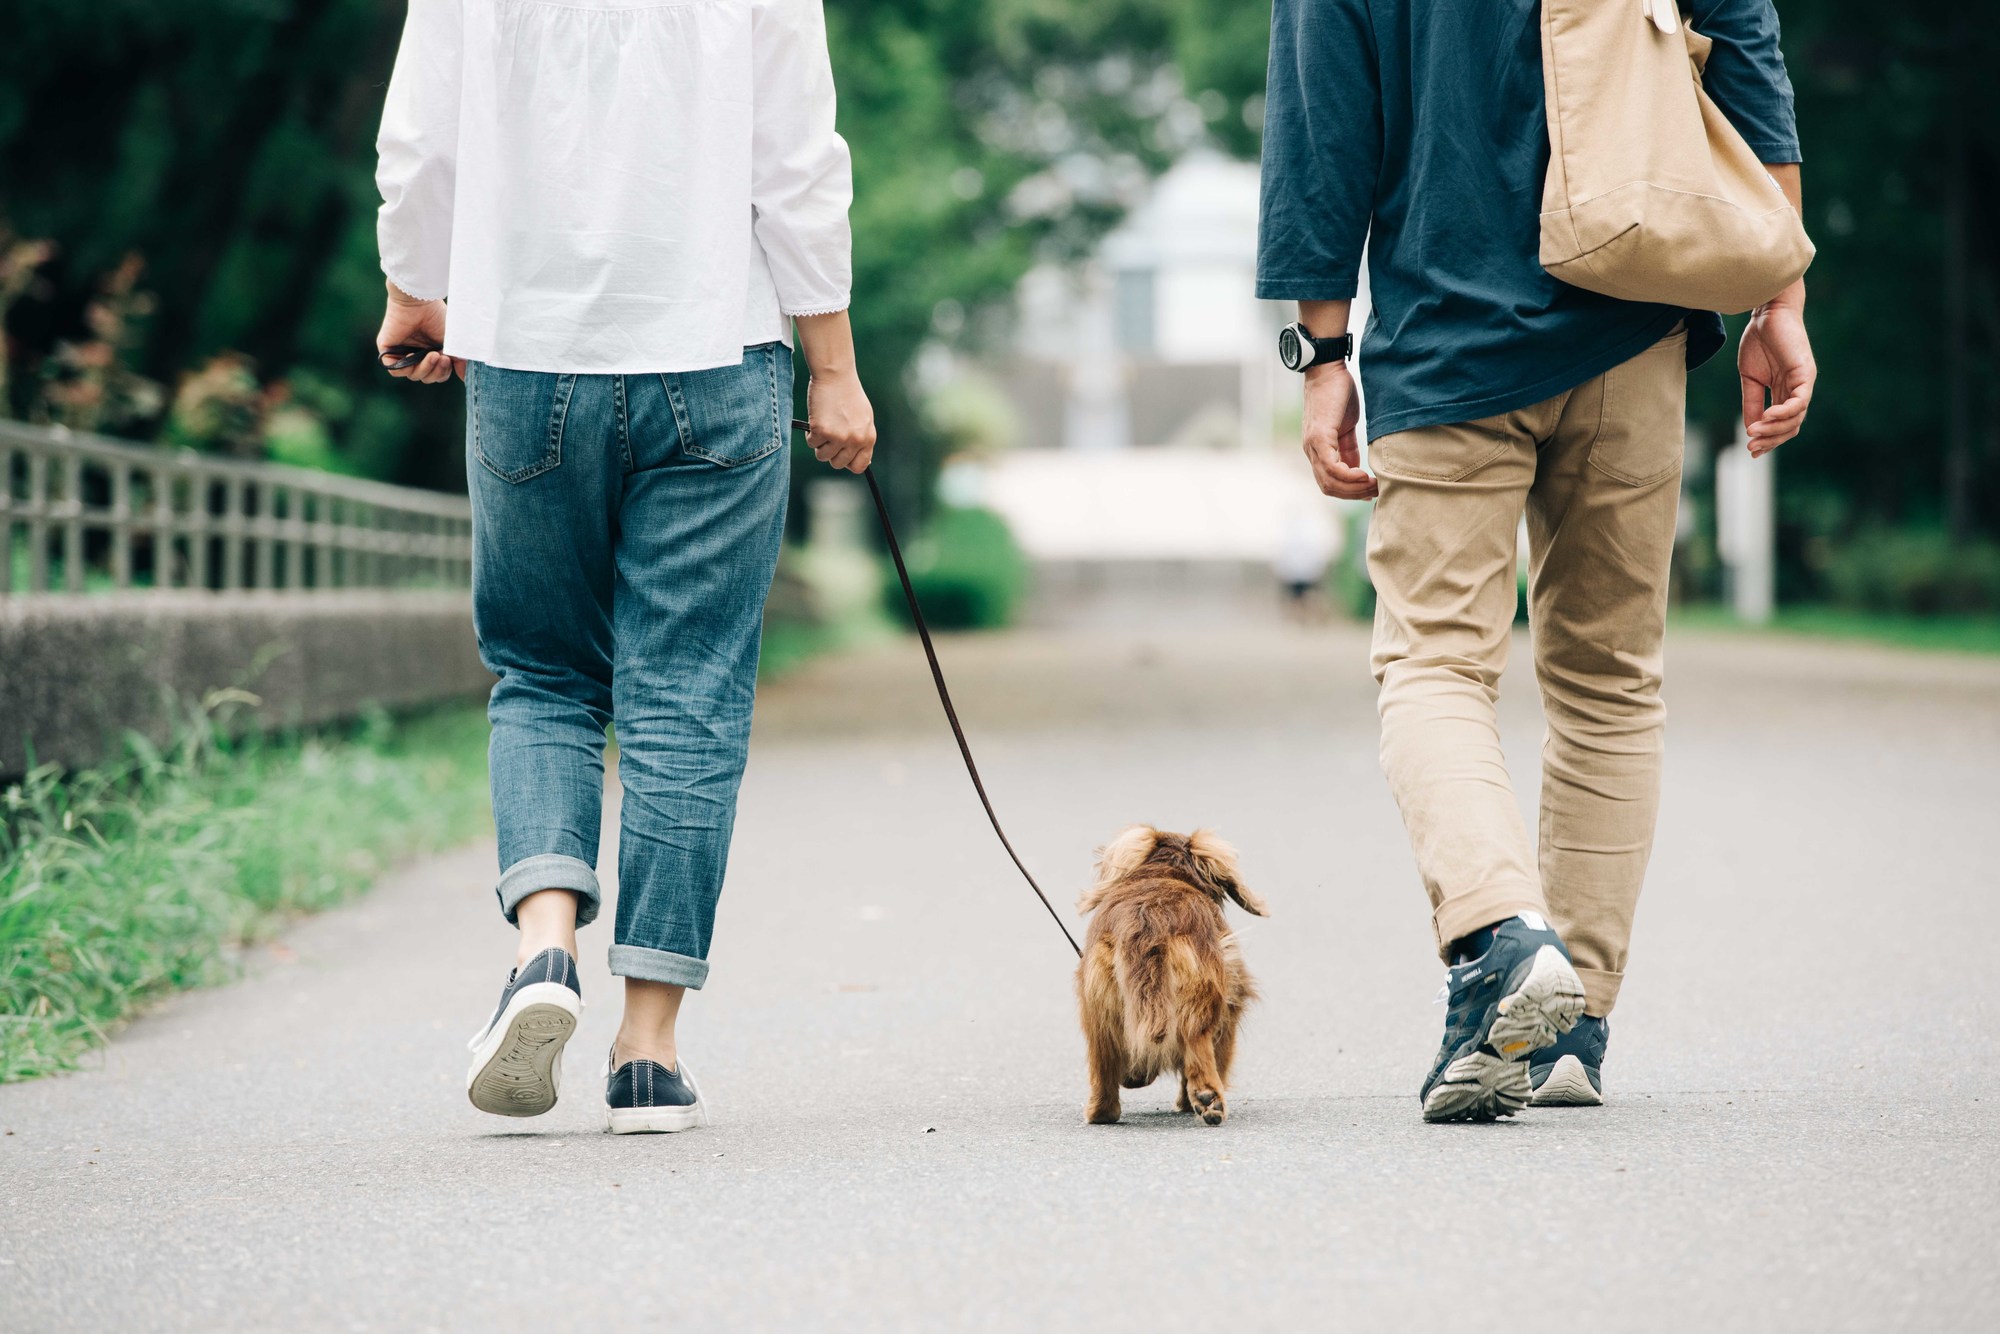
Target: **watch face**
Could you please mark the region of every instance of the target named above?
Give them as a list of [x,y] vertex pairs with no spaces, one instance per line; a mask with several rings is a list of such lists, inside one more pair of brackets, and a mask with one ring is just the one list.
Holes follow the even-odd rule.
[[1295,326],[1286,326],[1279,333],[1279,351],[1282,364],[1288,369],[1299,370],[1303,362],[1301,342]]

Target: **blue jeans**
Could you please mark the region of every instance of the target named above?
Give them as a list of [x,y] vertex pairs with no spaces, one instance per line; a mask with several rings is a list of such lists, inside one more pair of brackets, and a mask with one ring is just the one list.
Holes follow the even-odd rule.
[[779,553],[788,488],[792,364],[788,347],[775,343],[748,348],[739,366],[659,375],[569,375],[469,366],[468,475],[474,515],[474,615],[482,660],[499,679],[490,696],[490,776],[501,871],[497,894],[510,923],[521,898],[544,889],[576,893],[579,926],[596,918],[603,898],[595,871],[600,829],[607,725],[615,722],[623,790],[613,974],[699,988],[703,982],[747,749],[764,606]]

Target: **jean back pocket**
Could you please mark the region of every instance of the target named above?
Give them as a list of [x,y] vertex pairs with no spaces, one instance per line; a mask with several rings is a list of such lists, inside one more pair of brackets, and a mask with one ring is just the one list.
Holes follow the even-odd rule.
[[783,447],[787,439],[793,380],[791,349],[780,341],[745,348],[740,364],[700,371],[663,374],[661,380],[673,409],[682,449],[687,454],[724,467],[740,466],[766,457]]
[[468,369],[468,409],[472,452],[482,466],[504,481],[518,484],[555,469],[561,462],[564,427],[576,380],[576,375],[510,370],[473,362]]

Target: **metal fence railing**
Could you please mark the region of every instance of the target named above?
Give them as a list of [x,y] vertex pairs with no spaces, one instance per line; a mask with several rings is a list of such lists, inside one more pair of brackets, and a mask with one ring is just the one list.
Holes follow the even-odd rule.
[[191,451],[138,446],[61,430],[0,421],[0,594],[90,591],[105,588],[248,590],[467,586],[470,582],[471,516],[467,498],[277,465],[234,461]]

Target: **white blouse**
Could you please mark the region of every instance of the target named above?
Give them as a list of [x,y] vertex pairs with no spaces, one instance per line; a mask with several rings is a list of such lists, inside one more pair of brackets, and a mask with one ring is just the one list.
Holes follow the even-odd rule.
[[512,369],[580,373],[688,371],[738,363],[744,347],[789,337],[789,317],[845,310],[850,294],[850,158],[835,125],[835,97],[820,0],[411,0],[378,142],[379,248],[386,277],[413,297],[449,297],[448,353]]

